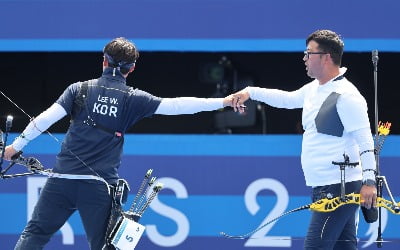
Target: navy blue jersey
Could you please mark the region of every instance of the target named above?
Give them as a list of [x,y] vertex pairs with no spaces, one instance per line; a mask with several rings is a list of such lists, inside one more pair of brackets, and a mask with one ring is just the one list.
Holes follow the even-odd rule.
[[71,123],[64,140],[60,152],[57,157],[56,164],[53,172],[71,174],[95,174],[92,170],[109,182],[114,182],[118,177],[117,171],[121,161],[123,146],[124,134],[126,130],[138,121],[146,117],[152,116],[161,102],[161,98],[152,95],[144,91],[127,86],[125,78],[118,72],[113,77],[111,68],[107,68],[99,79],[92,80],[88,81],[87,95],[84,98],[83,106],[76,105],[76,100],[80,94],[81,82],[75,83],[69,86],[60,97],[57,101],[71,116]]

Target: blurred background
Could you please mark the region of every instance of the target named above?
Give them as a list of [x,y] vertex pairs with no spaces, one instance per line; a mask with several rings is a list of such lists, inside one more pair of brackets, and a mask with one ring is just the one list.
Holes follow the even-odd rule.
[[[311,80],[306,75],[302,52],[305,48],[305,38],[316,29],[332,29],[343,37],[345,44],[345,52],[342,65],[349,68],[346,77],[354,83],[367,100],[371,122],[374,123],[374,84],[371,50],[379,50],[378,81],[379,119],[393,121],[392,133],[398,134],[400,129],[396,122],[400,113],[395,104],[398,86],[396,82],[397,64],[400,58],[400,31],[393,28],[393,24],[398,23],[397,11],[400,5],[394,1],[379,3],[375,1],[325,1],[322,6],[317,0],[276,1],[245,0],[167,0],[107,1],[103,0],[59,1],[38,0],[22,1],[1,0],[0,5],[0,70],[2,77],[2,91],[15,101],[30,114],[36,115],[53,103],[68,85],[77,81],[96,78],[101,74],[102,50],[105,44],[115,37],[126,37],[136,43],[141,54],[135,72],[128,77],[128,84],[161,97],[194,96],[199,97],[222,97],[249,85],[288,90],[295,90]],[[302,132],[300,124],[301,110],[278,110],[259,103],[249,103],[248,113],[244,119],[235,114],[215,112],[202,113],[195,116],[156,117],[142,121],[129,131],[133,133],[207,133],[295,134]],[[3,99],[0,115],[11,113],[16,117],[15,128],[19,131],[26,122],[10,104]],[[54,126],[53,131],[65,132],[68,120]]]
[[[302,52],[152,52],[142,51],[135,70],[128,78],[128,84],[161,97],[193,96],[198,97],[223,97],[247,86],[256,86],[289,90],[296,90],[311,80],[306,74]],[[102,52],[2,52],[0,66],[2,73],[2,91],[12,99],[29,114],[36,116],[55,101],[69,84],[99,77],[102,71]],[[244,134],[294,134],[301,133],[301,109],[287,110],[274,108],[259,102],[249,102],[246,115],[235,114],[228,108],[222,111],[200,113],[195,115],[167,116],[156,116],[141,121],[129,130],[130,133],[216,134],[221,133]],[[399,125],[395,122],[400,116],[400,111],[395,103],[397,96],[396,65],[400,58],[400,53],[392,52],[380,52],[379,56],[378,69],[378,96],[379,118],[384,121],[393,121],[392,133],[399,134]],[[374,86],[373,69],[370,50],[363,52],[345,52],[342,65],[348,68],[346,77],[356,85],[368,102],[372,129],[374,121]],[[20,131],[26,123],[28,119],[3,98],[1,112],[3,119],[8,113],[15,116],[14,129]],[[52,127],[53,132],[65,132],[70,121],[66,119]]]

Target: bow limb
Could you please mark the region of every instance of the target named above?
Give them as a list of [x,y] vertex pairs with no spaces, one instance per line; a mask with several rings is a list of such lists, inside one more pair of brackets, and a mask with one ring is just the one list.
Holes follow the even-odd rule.
[[[346,195],[343,200],[341,197],[330,198],[332,199],[324,198],[310,204],[299,207],[286,212],[275,218],[269,221],[252,231],[248,233],[241,235],[230,235],[223,232],[219,233],[226,238],[239,239],[249,239],[255,233],[273,222],[277,221],[279,219],[292,213],[307,209],[317,212],[332,212],[341,206],[349,204],[361,205],[361,198],[360,194],[351,193]],[[377,207],[382,207],[387,209],[394,214],[400,215],[400,202],[396,204],[396,203],[390,201],[380,197],[377,197]]]
[[393,202],[380,197],[378,197],[377,200],[377,207],[381,207],[385,208],[391,212],[392,213],[398,215],[400,215],[400,202],[396,203]]
[[[25,158],[21,156],[22,152],[18,152],[11,160],[11,161],[7,168],[4,169],[1,173],[0,177],[3,179],[18,177],[27,176],[29,175],[40,174],[40,172],[44,170],[44,168],[42,164],[35,158],[31,157]],[[29,172],[25,173],[15,174],[6,174],[8,170],[16,164],[21,165],[27,167],[29,171]]]
[[29,157],[25,158],[21,156],[21,153],[19,153],[17,157],[14,159],[12,159],[12,162],[22,165],[28,168],[28,170],[34,173],[39,173],[44,170],[44,166],[41,164],[39,160],[33,157]]
[[337,197],[329,199],[328,198],[324,198],[312,203],[310,206],[310,210],[318,212],[331,212],[337,209],[337,208],[346,204],[360,204],[360,194],[356,194],[353,193],[345,195],[344,200],[341,199],[341,197]]
[[18,164],[27,167],[30,172],[21,174],[7,175],[3,175],[3,178],[8,178],[19,177],[29,175],[40,174],[52,178],[74,179],[75,180],[95,180],[103,182],[106,185],[108,193],[110,194],[110,188],[106,180],[99,176],[89,175],[64,174],[56,173],[51,170],[53,169],[45,169],[43,165],[40,162],[40,161],[33,157],[28,157],[26,158],[21,156],[21,152],[12,160],[11,164]]
[[251,234],[252,235],[258,231],[262,230],[261,229],[274,222],[285,216],[289,215],[289,214],[310,208],[311,204],[307,204],[309,205],[304,205],[300,207],[296,208],[286,212],[275,218],[267,222],[255,229],[245,234],[241,235],[230,235],[224,232],[220,232],[220,236],[221,235],[227,238],[236,239],[247,239],[251,238]]
[[318,212],[331,212],[335,210],[339,207],[346,204],[360,204],[360,195],[352,193],[345,196],[344,202],[340,197],[336,197],[331,199],[325,198],[321,199],[310,204],[299,207],[286,212],[275,218],[269,221],[252,231],[248,233],[243,235],[239,235],[235,236],[226,234],[227,233],[221,232],[220,234],[227,238],[240,239],[247,239],[251,237],[251,235],[260,230],[266,226],[274,222],[283,217],[292,213],[307,209]]
[[[325,198],[317,201],[311,204],[310,206],[310,210],[318,212],[331,212],[335,210],[339,207],[348,204],[353,204],[360,205],[361,201],[361,197],[360,194],[351,193],[346,195],[344,201],[339,197],[337,197],[330,199]],[[377,197],[377,207],[381,207],[385,208],[391,212],[392,213],[398,215],[400,215],[400,202],[398,203],[397,204],[391,201],[385,199],[381,197]]]

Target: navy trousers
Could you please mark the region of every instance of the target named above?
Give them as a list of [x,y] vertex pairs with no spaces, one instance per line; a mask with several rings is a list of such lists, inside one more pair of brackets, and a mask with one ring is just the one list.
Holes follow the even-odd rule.
[[[328,250],[332,249],[343,250],[353,250],[357,249],[357,234],[359,205],[352,204],[354,205],[344,205],[336,209],[335,211],[326,213],[324,212],[312,212],[311,220],[305,240],[304,249],[309,250]],[[340,184],[334,184],[332,185],[322,186],[313,188],[313,197],[312,195],[313,202],[326,197],[339,197],[341,192]],[[346,183],[345,190],[346,188],[346,194],[354,192],[355,193],[359,193],[362,185],[361,181],[356,181],[352,182]]]
[[105,242],[105,235],[111,207],[111,198],[107,191],[106,184],[96,181],[76,180],[49,178],[41,192],[33,213],[31,219],[23,231],[15,247],[16,250],[31,250],[42,249],[54,233],[58,231],[75,211],[79,211],[89,244],[91,250],[101,250]]

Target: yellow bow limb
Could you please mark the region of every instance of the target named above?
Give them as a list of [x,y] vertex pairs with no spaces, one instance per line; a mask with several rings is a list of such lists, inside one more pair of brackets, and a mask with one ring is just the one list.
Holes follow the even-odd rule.
[[[360,194],[351,193],[351,194],[346,194],[343,202],[340,197],[336,197],[331,199],[325,198],[317,201],[311,204],[310,205],[310,210],[320,212],[331,212],[335,210],[339,207],[343,205],[350,204],[355,204],[360,205],[361,201],[361,199]],[[400,202],[396,204],[390,201],[380,197],[378,197],[377,200],[377,207],[381,207],[385,208],[394,214],[400,214]]]

